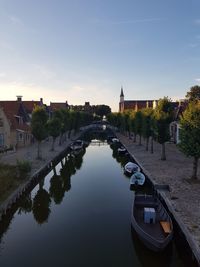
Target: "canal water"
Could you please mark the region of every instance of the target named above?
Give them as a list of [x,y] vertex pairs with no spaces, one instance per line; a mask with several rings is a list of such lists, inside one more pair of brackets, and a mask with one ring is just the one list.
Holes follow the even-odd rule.
[[1,224],[0,237],[0,267],[46,266],[93,267],[139,267],[143,266],[154,267],[164,266],[179,267],[184,266],[179,254],[173,242],[164,253],[154,253],[145,248],[138,240],[136,235],[131,228],[131,212],[133,192],[129,190],[129,179],[123,173],[124,160],[116,156],[116,152],[104,141],[93,140],[87,148],[77,155],[72,157],[68,156],[61,162],[33,189],[31,193],[23,198],[13,214]]

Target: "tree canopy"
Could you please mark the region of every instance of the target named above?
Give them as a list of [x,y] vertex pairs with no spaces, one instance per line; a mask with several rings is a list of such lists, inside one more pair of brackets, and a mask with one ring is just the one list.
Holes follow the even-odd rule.
[[187,156],[190,156],[194,158],[193,167],[193,171],[192,178],[196,179],[197,177],[197,172],[198,160],[200,156],[200,102],[198,101],[197,103],[191,102],[183,113],[183,115],[180,122],[181,127],[180,134],[180,142],[179,147],[182,152]]
[[191,101],[200,100],[200,86],[196,85],[194,86],[193,86],[189,89],[191,90],[187,92],[186,97],[189,101]]

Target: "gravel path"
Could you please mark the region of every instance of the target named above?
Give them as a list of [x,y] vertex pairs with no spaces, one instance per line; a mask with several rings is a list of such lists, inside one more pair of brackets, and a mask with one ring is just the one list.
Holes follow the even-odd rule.
[[188,229],[192,237],[198,248],[200,248],[200,168],[199,166],[198,174],[199,180],[195,182],[191,181],[190,177],[192,173],[192,158],[188,158],[182,153],[178,149],[175,144],[169,143],[166,144],[166,152],[167,160],[165,161],[160,160],[161,152],[161,145],[157,143],[154,143],[154,153],[152,154],[145,150],[145,144],[139,146],[138,143],[132,143],[134,142],[124,135],[118,134],[118,137],[122,143],[126,146],[129,151],[140,164],[150,173],[151,177],[155,183],[160,184],[168,184],[170,188],[170,192],[166,193],[167,198],[169,199],[175,211]]

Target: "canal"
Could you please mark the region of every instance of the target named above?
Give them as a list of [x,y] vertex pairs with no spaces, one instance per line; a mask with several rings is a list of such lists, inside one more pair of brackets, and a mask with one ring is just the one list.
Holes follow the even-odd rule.
[[129,190],[129,179],[123,173],[122,165],[112,149],[106,142],[93,140],[87,148],[74,157],[67,156],[56,166],[55,170],[50,172],[31,192],[22,199],[13,213],[1,223],[0,240],[0,267],[46,266],[93,267],[126,267],[130,266],[139,267],[143,266],[154,267],[162,266],[179,267],[184,266],[174,242],[169,246],[165,252],[157,254],[149,251],[137,240],[137,236],[131,231],[131,211],[133,192]]

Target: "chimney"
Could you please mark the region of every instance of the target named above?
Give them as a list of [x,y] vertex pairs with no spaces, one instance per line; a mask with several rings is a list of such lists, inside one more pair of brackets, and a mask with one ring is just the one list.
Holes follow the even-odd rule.
[[17,101],[20,102],[22,101],[22,96],[17,96]]
[[40,98],[40,104],[43,104],[43,98]]

